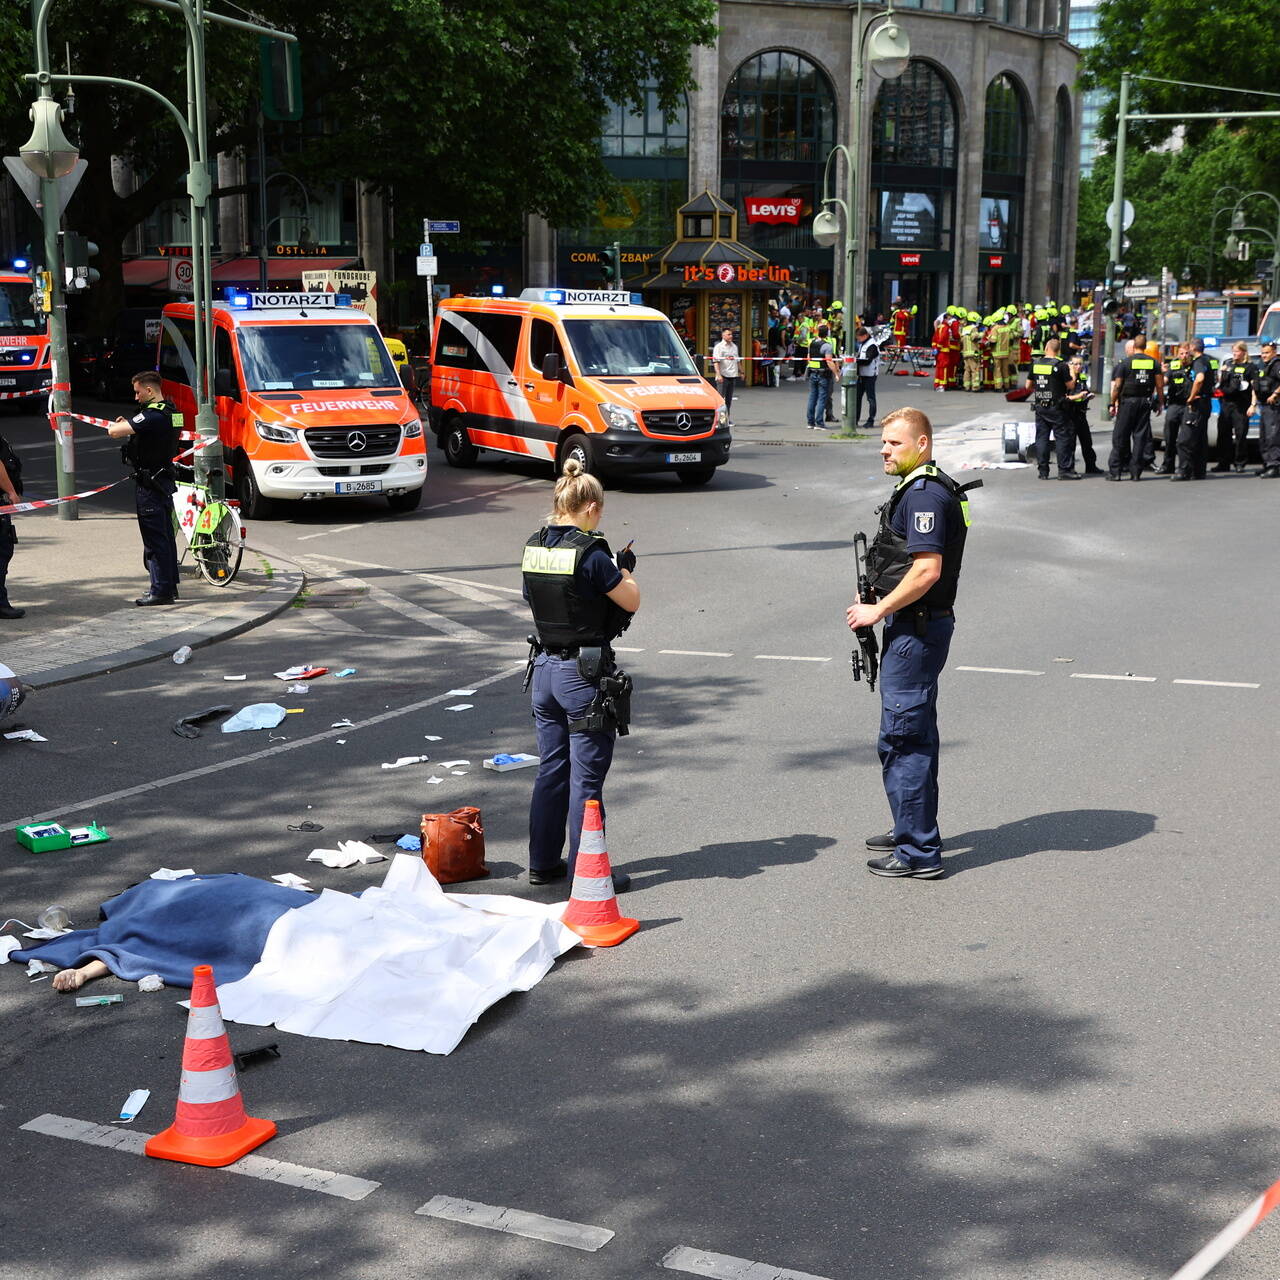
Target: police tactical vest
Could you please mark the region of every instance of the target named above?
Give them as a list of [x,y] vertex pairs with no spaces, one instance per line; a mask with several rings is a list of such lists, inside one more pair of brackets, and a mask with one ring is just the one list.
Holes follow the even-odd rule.
[[157,472],[168,468],[179,449],[182,416],[169,401],[161,399],[149,402],[142,407],[144,413],[160,413],[169,418],[170,430],[166,432],[148,432],[145,436],[136,433],[126,438],[121,449],[122,460],[136,471]]
[[958,504],[962,518],[958,531],[943,547],[941,577],[917,603],[930,608],[949,608],[954,604],[968,526],[970,522],[969,506],[965,491],[982,486],[981,479],[960,485],[930,462],[923,465],[901,480],[888,501],[880,509],[880,525],[867,553],[866,565],[869,582],[876,598],[883,599],[901,582],[912,563],[912,555],[907,551],[907,535],[897,533],[890,523],[907,490],[916,485],[934,484],[940,487]]
[[821,355],[821,348],[827,340],[815,337],[808,345],[808,370],[812,372],[827,372],[825,363]]
[[603,646],[623,630],[630,616],[605,596],[588,597],[579,590],[578,570],[585,555],[598,547],[613,556],[603,536],[575,529],[566,534],[555,546],[546,546],[548,530],[545,526],[532,535],[525,545],[521,568],[538,637],[543,647],[557,649],[585,646]]
[[1034,383],[1032,400],[1035,408],[1053,408],[1060,405],[1066,394],[1066,378],[1062,361],[1052,357],[1039,357],[1031,366],[1031,375]]
[[1280,356],[1276,356],[1260,369],[1256,384],[1256,393],[1260,402],[1265,401],[1280,388]]
[[1185,404],[1188,397],[1193,379],[1191,369],[1178,359],[1169,361],[1166,378],[1166,399],[1169,404]]
[[1220,389],[1224,396],[1242,398],[1249,392],[1250,382],[1250,369],[1248,364],[1244,364],[1232,362],[1222,367],[1220,378]]
[[1155,387],[1156,361],[1151,357],[1134,355],[1125,362],[1124,379],[1121,392],[1122,398],[1148,396]]

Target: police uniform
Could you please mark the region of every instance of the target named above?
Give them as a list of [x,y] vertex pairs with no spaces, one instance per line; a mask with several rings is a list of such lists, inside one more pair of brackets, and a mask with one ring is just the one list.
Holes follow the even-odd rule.
[[939,677],[947,658],[954,628],[954,603],[969,520],[968,505],[961,487],[929,461],[902,479],[880,512],[880,525],[867,557],[867,570],[873,594],[881,600],[901,582],[917,553],[934,552],[942,554],[941,576],[924,595],[900,612],[885,617],[880,673],[882,710],[878,747],[885,789],[893,817],[897,859],[919,873],[941,868],[941,839],[937,822],[939,750],[936,710]]
[[133,471],[137,518],[144,549],[144,559],[150,571],[150,592],[137,603],[168,603],[178,596],[178,559],[173,518],[172,496],[176,490],[172,461],[178,451],[181,416],[167,400],[157,399],[146,404],[128,420],[134,434],[126,439],[121,449],[122,459]]
[[[0,618],[15,619],[24,616],[25,611],[12,607],[7,590],[7,575],[17,542],[17,536],[12,517],[8,515],[0,515]],[[16,497],[20,499],[22,495],[22,488],[16,455],[6,441],[0,435],[0,461],[5,462],[5,468],[14,487]]]
[[[1177,476],[1186,479],[1204,479],[1207,467],[1207,428],[1217,376],[1218,360],[1202,353],[1193,360],[1190,370],[1190,383],[1187,406],[1179,432],[1177,447]],[[1201,382],[1199,391],[1194,390],[1197,379]]]
[[534,784],[530,812],[529,864],[531,872],[554,872],[560,864],[568,821],[570,838],[568,874],[572,876],[578,850],[585,802],[594,799],[603,805],[602,788],[611,763],[617,731],[625,732],[625,714],[597,720],[589,714],[601,691],[602,676],[615,678],[611,642],[629,623],[631,616],[606,597],[624,579],[603,536],[566,525],[551,525],[538,530],[526,543],[522,561],[524,594],[532,610],[537,642],[532,659],[532,705],[540,763]]
[[1280,404],[1267,403],[1280,389],[1280,354],[1261,364],[1255,386],[1261,423],[1260,440],[1262,467],[1261,476],[1280,479]]
[[1192,383],[1191,366],[1187,361],[1180,358],[1173,358],[1167,362],[1165,378],[1166,404],[1164,427],[1164,457],[1159,472],[1163,474],[1172,474],[1175,468],[1176,446],[1183,422],[1187,414],[1187,401]]
[[1064,405],[1064,412],[1070,417],[1075,433],[1075,437],[1079,444],[1084,465],[1084,475],[1100,474],[1101,470],[1097,465],[1097,457],[1093,442],[1088,416],[1089,392],[1087,369],[1082,367],[1076,377],[1074,389]]
[[1233,358],[1223,363],[1220,370],[1219,389],[1221,393],[1218,430],[1216,471],[1227,471],[1233,464],[1236,471],[1244,471],[1247,459],[1247,441],[1249,408],[1254,396],[1253,387],[1258,371],[1252,360],[1239,361]]
[[1152,396],[1156,389],[1157,361],[1143,353],[1125,357],[1113,367],[1113,380],[1123,380],[1115,416],[1108,467],[1108,478],[1119,481],[1123,470],[1128,469],[1133,481],[1140,479],[1142,467],[1150,444]]
[[1035,414],[1037,463],[1040,478],[1049,478],[1050,434],[1055,437],[1059,477],[1074,475],[1075,419],[1066,412],[1066,397],[1070,378],[1067,364],[1057,357],[1042,355],[1034,359],[1031,366],[1032,401]]

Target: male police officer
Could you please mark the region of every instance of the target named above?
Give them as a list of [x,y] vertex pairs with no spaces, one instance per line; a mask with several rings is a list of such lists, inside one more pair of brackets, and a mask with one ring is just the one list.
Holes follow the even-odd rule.
[[1262,345],[1259,371],[1255,388],[1261,423],[1260,441],[1262,462],[1261,478],[1280,478],[1280,402],[1280,358],[1275,342],[1269,341]]
[[1177,443],[1177,472],[1171,479],[1180,481],[1205,479],[1207,465],[1207,428],[1217,376],[1218,361],[1205,354],[1203,339],[1195,338],[1189,343],[1191,385]]
[[1218,461],[1212,470],[1224,473],[1232,467],[1238,472],[1243,472],[1246,466],[1248,422],[1256,403],[1254,385],[1258,369],[1248,357],[1246,344],[1239,342],[1233,345],[1232,358],[1224,363],[1220,371],[1219,388],[1221,394],[1217,448]]
[[1107,479],[1119,482],[1126,467],[1134,482],[1139,481],[1150,439],[1152,399],[1154,393],[1157,413],[1163,409],[1163,375],[1157,361],[1143,351],[1139,354],[1138,341],[1134,339],[1127,343],[1128,355],[1114,366],[1110,397],[1111,411],[1115,418]]
[[894,877],[936,878],[943,874],[937,817],[939,741],[936,714],[938,679],[946,660],[954,627],[954,602],[968,523],[968,504],[962,489],[932,462],[932,429],[929,419],[917,408],[892,410],[883,421],[881,454],[886,474],[901,478],[887,503],[881,509],[880,526],[867,557],[867,573],[875,601],[858,601],[847,608],[846,619],[851,631],[885,622],[881,683],[882,713],[878,744],[885,788],[894,822],[890,834],[869,838],[867,848],[887,851],[866,863],[873,874]]
[[1035,413],[1037,464],[1040,479],[1049,479],[1050,435],[1055,436],[1059,480],[1076,480],[1081,478],[1074,468],[1075,442],[1075,418],[1066,412],[1066,397],[1075,387],[1069,368],[1059,357],[1059,338],[1051,338],[1046,341],[1044,354],[1033,361],[1027,383]]
[[162,397],[159,374],[146,370],[132,377],[135,398],[142,410],[127,421],[119,417],[107,430],[112,439],[125,440],[121,457],[133,470],[137,518],[144,548],[144,559],[150,570],[150,591],[135,601],[138,606],[169,605],[178,600],[178,563],[171,497],[176,490],[172,461],[178,450],[180,417],[172,404]]
[[1192,381],[1189,345],[1183,342],[1178,348],[1175,356],[1168,360],[1165,367],[1166,395],[1166,411],[1164,425],[1164,456],[1158,473],[1172,475],[1175,469],[1176,445],[1183,421],[1187,413],[1187,403]]

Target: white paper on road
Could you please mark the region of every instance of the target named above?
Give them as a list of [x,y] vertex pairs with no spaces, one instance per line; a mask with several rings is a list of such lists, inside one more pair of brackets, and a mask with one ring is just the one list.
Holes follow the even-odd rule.
[[272,875],[271,879],[282,886],[308,891],[312,891],[312,887],[309,881],[292,873],[281,873]]
[[437,767],[447,770],[454,769],[464,766],[469,766],[471,762],[465,759],[459,759],[439,763]]
[[433,742],[440,741],[442,737],[439,735],[428,734],[424,736],[425,740]]
[[176,870],[165,867],[161,867],[152,873],[149,878],[153,879],[170,881],[185,877],[195,875],[194,870],[190,868]]
[[417,756],[403,756],[398,758],[393,762],[383,762],[381,766],[384,769],[396,769],[419,763],[424,763],[429,761],[429,756],[425,755]]
[[12,951],[19,949],[23,949],[23,945],[20,939],[10,936],[0,936],[0,964],[4,964],[9,962],[9,956]]
[[217,988],[224,1019],[322,1038],[353,1040],[444,1054],[451,1051],[482,1012],[507,993],[529,990],[545,975],[557,957],[581,941],[557,919],[564,904],[544,905],[508,896],[445,894],[419,857],[397,853],[381,886],[365,890],[359,898],[324,888],[315,902],[284,913],[272,927],[260,960],[244,978]]
[[386,856],[362,841],[340,841],[337,850],[316,848],[306,857],[308,862],[317,861],[330,868],[345,868],[360,864],[367,864],[386,860]]
[[466,703],[462,703],[444,708],[448,711],[453,712],[459,712],[472,709],[473,704]]
[[476,693],[476,689],[472,688],[457,688],[447,691],[445,696],[454,696],[467,697],[472,696]]
[[5,739],[10,740],[22,740],[36,742],[46,742],[49,740],[32,729],[7,732],[4,735]]

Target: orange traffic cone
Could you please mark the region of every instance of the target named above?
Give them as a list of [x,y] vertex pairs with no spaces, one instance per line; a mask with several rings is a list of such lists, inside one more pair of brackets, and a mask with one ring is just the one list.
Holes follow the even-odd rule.
[[589,799],[585,807],[582,831],[571,895],[561,921],[590,944],[598,946],[613,946],[628,938],[641,927],[638,920],[621,916],[613,885],[599,802]]
[[195,966],[179,1091],[174,1124],[148,1141],[144,1149],[147,1156],[212,1167],[232,1164],[276,1134],[275,1122],[246,1116],[217,998],[212,967]]

